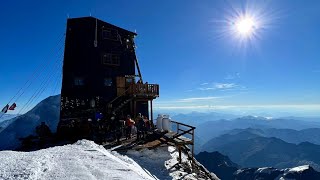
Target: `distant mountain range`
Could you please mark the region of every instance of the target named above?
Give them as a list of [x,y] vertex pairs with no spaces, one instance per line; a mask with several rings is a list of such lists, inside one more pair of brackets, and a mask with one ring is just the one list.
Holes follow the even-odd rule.
[[227,114],[212,112],[207,113],[195,112],[190,112],[192,113],[184,114],[178,114],[171,117],[174,120],[184,123],[194,126],[196,126],[209,121],[215,121],[223,119],[231,120],[232,119],[239,117],[239,116],[231,114]]
[[14,121],[14,118],[18,116],[19,115],[13,114],[4,114],[0,113],[1,118],[0,119],[0,132],[4,130],[10,123]]
[[7,120],[11,119],[18,116],[17,114],[4,114],[0,112],[0,123]]
[[281,129],[285,129],[300,130],[314,128],[320,128],[320,120],[316,122],[305,121],[292,119],[272,119],[272,120],[262,117],[246,116],[244,117],[238,118],[230,120],[224,120],[208,121],[200,124],[196,126],[196,135],[198,136],[205,142],[213,138],[226,133],[231,130],[236,129],[244,129],[248,128],[261,129],[269,129],[274,128]]
[[210,171],[217,175],[220,179],[225,180],[279,180],[284,179],[307,180],[316,180],[320,179],[320,173],[313,169],[311,166],[307,165],[299,166],[291,168],[279,169],[271,167],[267,167],[243,168],[240,169],[238,165],[232,162],[228,157],[223,155],[218,152],[202,152],[195,156],[196,159]]
[[223,154],[227,155],[230,159],[238,164],[243,167],[271,167],[284,168],[297,166],[307,164],[312,165],[315,169],[320,170],[320,156],[317,155],[320,153],[320,145],[316,145],[308,142],[305,142],[298,144],[289,143],[277,138],[271,137],[263,137],[258,133],[262,132],[257,130],[257,134],[249,131],[240,131],[239,133],[229,134],[225,134],[218,137],[212,139],[203,145],[202,149],[210,152],[214,151],[218,151]]
[[56,130],[59,119],[60,107],[60,96],[59,95],[55,96],[52,96],[45,99],[38,104],[31,110],[25,114],[12,119],[8,126],[1,130],[0,135],[0,150],[10,149],[11,150],[17,148],[20,144],[19,138],[25,137],[32,134],[35,135],[35,127],[41,124],[41,122],[45,122],[50,128],[52,132],[55,132]]
[[290,143],[294,143],[297,144],[304,142],[309,142],[311,143],[320,145],[320,128],[312,128],[300,130],[286,129],[277,129],[273,128],[269,129],[258,129],[248,128],[246,129],[235,129],[228,132],[226,133],[231,134],[237,134],[240,132],[244,132],[244,131],[248,132],[264,137],[275,137]]
[[273,118],[269,118],[256,116],[250,116],[238,117],[237,115],[212,112],[208,113],[193,112],[188,114],[178,114],[171,117],[174,120],[184,123],[192,125],[196,127],[195,133],[196,143],[195,151],[197,155],[197,153],[201,152],[201,148],[205,143],[211,139],[230,132],[235,129],[245,129],[249,128],[254,129],[261,130],[260,136],[267,137],[277,137],[291,143],[298,143],[305,142],[307,138],[308,141],[316,144],[320,144],[320,136],[317,130],[319,128],[320,130],[320,118],[316,117],[309,117],[305,118],[301,117],[297,117],[297,119],[293,119],[296,117]]
[[15,118],[11,118],[13,119],[8,119],[1,122],[0,125],[0,133],[14,121],[15,121]]

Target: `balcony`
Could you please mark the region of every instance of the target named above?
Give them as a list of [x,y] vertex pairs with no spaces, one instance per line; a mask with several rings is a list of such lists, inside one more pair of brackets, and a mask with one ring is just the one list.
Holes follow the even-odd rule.
[[127,90],[127,95],[134,96],[134,97],[149,98],[155,99],[155,98],[159,97],[159,85],[157,84],[142,84],[136,83],[138,84],[131,84],[129,87],[128,92]]

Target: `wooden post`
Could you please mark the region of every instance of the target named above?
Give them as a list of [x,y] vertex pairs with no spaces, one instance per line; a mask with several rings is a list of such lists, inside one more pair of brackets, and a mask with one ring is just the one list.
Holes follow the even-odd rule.
[[[130,104],[130,113],[134,112],[133,111],[133,101],[131,101]],[[133,116],[131,115],[133,114],[128,114],[126,116],[128,115]],[[134,117],[132,117],[132,118],[133,118]]]
[[137,113],[136,112],[136,101],[134,99],[133,104],[133,109],[134,107],[133,114],[133,118],[135,118]]
[[179,124],[177,123],[176,122],[177,126],[177,134],[179,134]]
[[150,109],[151,115],[150,113],[151,121],[151,127],[154,128],[153,119],[153,100],[151,100],[150,103]]
[[179,163],[180,165],[182,161],[181,152],[181,145],[178,145],[179,153]]

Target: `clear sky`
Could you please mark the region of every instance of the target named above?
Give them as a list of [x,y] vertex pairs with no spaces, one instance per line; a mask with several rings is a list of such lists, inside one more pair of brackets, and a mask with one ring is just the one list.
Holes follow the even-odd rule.
[[[160,99],[156,101],[156,110],[178,110],[186,109],[190,111],[224,109],[257,109],[270,108],[282,111],[300,111],[312,115],[320,115],[320,1],[297,1],[293,0],[255,1],[231,1],[205,0],[201,1],[187,0],[163,1],[138,0],[132,1],[121,0],[107,1],[103,0],[95,1],[66,0],[44,1],[2,1],[0,8],[0,63],[0,103],[3,107],[42,63],[60,58],[62,51],[58,40],[65,31],[67,17],[93,16],[116,25],[138,33],[136,40],[138,56],[144,79],[150,83],[159,83],[161,87]],[[254,18],[254,32],[251,38],[237,38],[238,34],[230,29],[237,24],[240,14],[247,14]],[[47,65],[48,73],[53,75],[49,86],[32,104],[50,95],[59,93],[59,71],[54,64]],[[41,85],[41,75],[38,81],[31,85],[21,97],[18,102],[18,110],[32,95]]]

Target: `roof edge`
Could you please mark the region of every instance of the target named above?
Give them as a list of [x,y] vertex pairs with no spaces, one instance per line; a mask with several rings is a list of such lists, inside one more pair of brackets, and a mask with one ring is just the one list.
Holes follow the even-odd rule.
[[133,32],[128,30],[115,25],[108,22],[102,20],[98,18],[91,16],[85,16],[81,17],[69,18],[67,18],[67,20],[71,19],[69,20],[78,19],[83,19],[87,18],[96,19],[103,22],[115,27],[128,32],[129,33],[134,35],[137,36],[137,33]]

